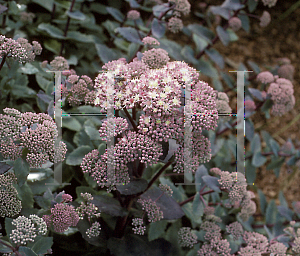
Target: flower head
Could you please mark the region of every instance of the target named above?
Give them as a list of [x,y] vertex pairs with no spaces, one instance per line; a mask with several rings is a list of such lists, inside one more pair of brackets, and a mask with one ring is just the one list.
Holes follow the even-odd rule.
[[[184,15],[188,15],[190,13],[191,7],[190,2],[189,4],[188,0],[172,0],[172,2],[175,2],[175,9],[173,9],[177,12],[176,15],[180,16],[180,12],[181,13]],[[168,1],[171,2],[171,0]]]
[[140,18],[140,12],[136,10],[132,10],[127,13],[127,18],[130,20],[136,20]]
[[238,222],[234,222],[230,224],[231,225],[226,226],[226,231],[232,235],[234,239],[234,240],[238,240],[240,236],[242,236],[244,232],[242,225]]
[[132,225],[135,226],[131,229],[135,232],[133,233],[139,235],[144,235],[144,233],[146,229],[145,225],[144,227],[143,224],[143,219],[139,218],[134,218],[132,221]]
[[159,206],[157,206],[156,202],[155,202],[151,199],[138,199],[138,203],[142,204],[142,208],[147,214],[149,223],[150,222],[155,222],[161,220],[163,217],[163,212],[161,211]]
[[168,29],[173,33],[177,33],[183,29],[183,23],[181,19],[176,17],[173,17],[169,19],[168,24]]
[[231,18],[230,18],[228,22],[230,27],[231,28],[235,31],[237,31],[242,27],[242,23],[240,19],[237,17],[233,17]]
[[265,72],[262,72],[258,74],[256,79],[262,83],[266,84],[268,83],[272,83],[274,81],[274,77],[272,73],[268,71],[263,71]]
[[99,222],[94,222],[90,228],[88,230],[87,228],[86,235],[90,238],[94,237],[99,236],[101,230],[101,226]]
[[143,53],[142,62],[146,63],[151,69],[157,69],[161,68],[165,65],[167,64],[167,63],[170,59],[167,52],[163,49],[159,48],[160,49],[151,49]]
[[61,71],[68,69],[69,69],[69,65],[67,61],[64,57],[60,56],[56,56],[58,57],[54,57],[56,58],[50,62],[51,68],[52,66],[52,70]]
[[146,47],[146,45],[152,46],[156,45],[158,46],[161,44],[157,41],[158,40],[152,37],[149,36],[145,37],[144,37],[142,41]]
[[191,232],[191,228],[189,227],[182,227],[178,232],[178,241],[180,246],[183,247],[187,247],[192,248],[197,242],[197,236]]
[[260,21],[259,25],[262,27],[266,27],[271,21],[271,17],[269,12],[265,11],[263,11],[263,13],[261,17],[260,16]]
[[78,214],[75,210],[74,206],[65,204],[63,203],[58,203],[53,207],[55,208],[51,208],[51,215],[44,215],[43,218],[47,224],[48,228],[52,225],[55,232],[59,232],[60,233],[64,232],[71,226],[76,226],[79,220],[79,218]]
[[262,1],[265,7],[267,4],[269,8],[270,8],[276,5],[277,0],[262,0]]
[[293,80],[295,69],[293,65],[289,64],[285,64],[281,66],[280,67],[277,71],[278,75],[283,78],[290,79],[288,80]]

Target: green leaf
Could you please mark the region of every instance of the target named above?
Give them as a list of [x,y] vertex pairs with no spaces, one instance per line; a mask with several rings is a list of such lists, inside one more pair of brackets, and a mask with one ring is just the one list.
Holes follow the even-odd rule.
[[161,21],[156,18],[154,18],[152,22],[151,31],[154,37],[159,38],[163,37],[165,33],[166,29],[166,25]]
[[205,53],[209,56],[211,60],[217,64],[221,69],[224,69],[224,59],[220,53],[215,49],[207,49],[209,50],[205,50]]
[[272,159],[271,163],[267,165],[266,169],[268,170],[272,170],[276,168],[280,168],[285,161],[285,158],[283,157],[278,157],[280,158],[274,157],[272,157]]
[[73,117],[70,117],[64,116],[62,120],[62,127],[67,128],[73,131],[79,131],[83,128],[82,127],[79,121],[77,121],[77,119]]
[[88,136],[89,136],[90,140],[101,140],[101,138],[98,130],[93,126],[84,126],[84,129]]
[[51,248],[53,244],[53,237],[37,237],[33,246],[32,245],[32,249],[35,253],[40,254],[46,254],[48,249],[52,249]]
[[152,241],[158,238],[164,234],[165,232],[166,227],[168,223],[169,222],[165,220],[161,220],[159,221],[153,222],[149,224],[148,239],[150,241]]
[[29,63],[26,63],[25,66],[21,67],[20,67],[18,72],[26,74],[35,74],[39,72],[39,71],[36,67]]
[[194,50],[189,46],[186,45],[182,48],[181,53],[182,57],[189,63],[191,63],[195,64],[199,61],[194,57]]
[[233,42],[238,40],[239,38],[235,32],[230,28],[229,29],[228,27],[227,32],[229,36],[230,42]]
[[[192,206],[192,210],[193,212],[194,218],[193,220],[197,222],[200,221],[201,221],[204,211],[204,207],[205,207],[201,199],[200,198],[199,193],[198,191],[195,195]],[[204,177],[206,177],[205,175]]]
[[293,211],[289,209],[289,208],[285,206],[280,205],[276,207],[278,208],[277,209],[280,214],[281,215],[287,219],[288,221],[292,221],[293,220],[292,216],[293,218]]
[[119,59],[122,55],[119,50],[108,48],[106,45],[102,44],[95,44],[95,45],[97,52],[98,55],[103,63],[106,63],[113,60]]
[[196,185],[196,191],[198,192],[205,186],[205,182],[203,181],[203,177],[206,176],[208,176],[208,172],[206,167],[202,164],[203,165],[200,165],[197,169],[195,173],[195,183],[198,184],[200,183],[202,185]]
[[203,176],[202,178],[206,185],[210,188],[217,192],[221,192],[220,188],[219,187],[220,184],[219,184],[218,180],[219,178],[208,175],[207,176]]
[[[15,226],[13,225],[12,224],[13,219],[8,217],[5,217],[5,229],[7,237],[9,238],[12,233],[12,230],[15,229]],[[12,243],[12,240],[9,239],[10,243]]]
[[53,8],[54,0],[33,0],[31,1],[43,7],[49,11],[50,12],[51,12]]
[[201,25],[197,24],[191,24],[187,26],[188,29],[195,33],[199,36],[206,40],[208,43],[212,43],[211,42],[215,36],[215,34],[209,29]]
[[171,197],[170,197],[165,194],[162,195],[162,191],[158,188],[156,187],[152,187],[143,194],[141,196],[142,199],[151,199],[154,201],[159,197],[160,197],[156,202],[157,205],[163,213],[164,218],[162,219],[171,220],[180,218],[185,215],[183,211],[177,202]]
[[[117,32],[121,35],[127,40],[130,42],[139,44],[143,44],[140,38],[139,37],[137,30],[131,27],[120,27],[116,29],[115,30],[116,34]],[[141,37],[145,36],[143,35],[145,34],[140,31]]]
[[47,32],[51,37],[59,39],[65,39],[64,34],[64,32],[58,28],[48,23],[42,23],[38,25],[38,30]]
[[276,219],[277,209],[276,204],[274,199],[272,199],[269,203],[266,210],[266,216],[265,214],[266,220],[266,224],[275,224]]
[[57,55],[59,55],[61,44],[62,43],[60,43],[56,40],[52,39],[48,39],[43,42],[45,48],[53,53]]
[[278,151],[280,150],[280,146],[279,145],[274,139],[270,139],[269,142],[270,148],[271,146],[272,151],[277,158],[278,156]]
[[241,0],[225,0],[221,6],[224,8],[232,10],[238,10],[243,8],[245,6],[241,4],[240,1]]
[[261,108],[261,111],[264,112],[268,111],[273,105],[273,101],[271,99],[267,99]]
[[20,198],[22,202],[22,208],[33,208],[34,201],[33,197],[33,193],[32,193],[31,189],[27,183],[28,182],[24,183],[22,187],[15,185],[16,189],[17,189],[18,195]]
[[98,207],[99,211],[106,213],[112,216],[120,216],[122,217],[127,215],[127,210],[124,208],[122,208],[118,200],[107,196],[97,195],[93,195],[94,199],[90,202],[92,203],[96,206]]
[[259,197],[260,203],[260,208],[263,215],[265,215],[265,212],[267,203],[266,198],[263,192],[259,189],[258,190]]
[[[91,35],[87,35],[82,33],[78,31],[68,31],[67,36],[67,38],[78,42],[89,43],[94,43],[94,40],[92,36]],[[71,64],[70,62],[69,64]]]
[[86,18],[85,14],[78,10],[70,12],[69,9],[66,13],[68,17],[69,17],[76,20],[84,21]]
[[252,88],[248,88],[248,89],[251,94],[252,95],[256,98],[261,101],[263,101],[262,94],[261,96],[261,91],[257,90],[259,89]]
[[230,16],[230,12],[228,11],[229,10],[220,6],[210,6],[209,10],[214,14],[216,15],[220,15],[222,17],[227,20],[229,20]]
[[100,14],[106,14],[109,12],[106,9],[107,6],[99,3],[95,3],[93,1],[90,5],[90,10],[94,10],[92,11]]
[[223,45],[228,46],[228,45],[230,41],[229,35],[228,35],[227,31],[224,30],[221,26],[217,26],[216,30],[218,35],[220,39],[223,44]]
[[257,152],[260,152],[261,150],[261,144],[260,137],[258,133],[255,133],[254,137],[253,138],[253,139],[250,144],[251,150],[251,151],[253,154]]
[[193,34],[193,39],[197,47],[197,51],[200,52],[206,48],[208,44],[207,40],[206,40],[194,33]]
[[254,125],[251,119],[246,119],[245,122],[245,134],[246,138],[250,141],[252,141],[254,136]]
[[113,16],[117,21],[122,22],[123,22],[124,18],[125,18],[124,14],[123,14],[117,9],[113,7],[106,7],[107,12]]
[[241,11],[239,15],[238,14],[238,18],[241,20],[242,24],[242,28],[248,33],[250,32],[250,22],[249,18],[244,11]]
[[170,180],[163,177],[160,177],[159,179],[161,183],[161,184],[170,186],[173,192],[172,197],[178,202],[184,201],[184,200],[188,198],[186,197],[185,192],[181,185],[180,185],[177,187],[175,186],[173,182],[170,181]]
[[183,58],[180,53],[181,52],[182,46],[171,40],[165,39],[163,38],[158,40],[160,43],[160,48],[161,48],[167,51],[170,57],[179,61],[183,61]]
[[280,201],[280,205],[284,206],[282,207],[287,207],[288,209],[288,204],[283,193],[283,191],[280,191],[279,193],[279,197],[278,197]]
[[92,195],[96,194],[96,191],[90,187],[86,186],[77,186],[76,188],[76,192],[77,198],[80,198],[81,197],[81,193],[87,193],[85,192],[92,194]]
[[119,192],[124,195],[132,195],[137,194],[144,191],[147,187],[148,183],[145,179],[137,179],[135,180],[131,180],[129,184],[125,185],[117,185],[116,187]]
[[247,1],[248,7],[248,9],[251,14],[256,8],[258,4],[258,1],[254,0],[249,0]]
[[13,251],[10,247],[9,249],[9,245],[11,247],[14,247],[12,244],[2,239],[0,239],[1,240],[0,247],[0,252],[3,253],[9,253]]
[[71,154],[67,157],[66,162],[67,165],[71,165],[73,166],[80,165],[82,161],[82,160],[85,156],[87,154],[92,151],[92,148],[89,146],[80,146],[70,153]]
[[13,87],[13,90],[11,92],[13,96],[17,99],[22,98],[35,98],[36,96],[36,92],[32,89],[26,86],[16,85],[16,83]]
[[251,68],[252,68],[254,72],[258,74],[259,72],[260,74],[260,68],[254,61],[248,60],[247,62]]
[[15,161],[14,168],[14,172],[17,178],[19,186],[21,187],[26,182],[28,174],[29,174],[30,170],[29,164],[21,158],[19,158]]
[[246,173],[245,172],[246,176],[246,179],[248,184],[254,184],[254,183],[256,179],[256,168],[252,165],[250,160],[247,159],[246,162],[246,169],[245,167]]
[[259,167],[266,163],[267,159],[267,158],[262,155],[261,152],[257,152],[255,153],[254,154],[252,160],[252,165],[256,167]]
[[33,251],[32,250],[32,249],[27,247],[21,246],[20,246],[18,251],[20,252],[24,252],[26,256],[39,256]]
[[218,77],[218,72],[212,65],[209,61],[199,60],[197,64],[196,65],[197,70],[201,71],[202,74],[203,72],[203,74],[208,76],[212,78],[217,77]]
[[134,55],[137,51],[139,47],[139,44],[133,43],[132,42],[128,48],[128,59],[133,59],[131,58],[135,56]]

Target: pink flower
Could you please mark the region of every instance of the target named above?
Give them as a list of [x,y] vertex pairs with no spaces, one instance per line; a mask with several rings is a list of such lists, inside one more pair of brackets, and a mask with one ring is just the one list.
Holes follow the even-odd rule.
[[[190,13],[191,7],[190,2],[189,4],[188,0],[172,0],[172,2],[175,2],[175,11],[179,12],[176,14],[179,16],[181,15],[178,13],[182,13],[184,15],[188,15]],[[168,1],[171,2],[171,0]]]
[[256,109],[256,105],[255,105],[254,101],[250,100],[246,100],[245,103],[245,110],[252,111],[254,111]]
[[52,68],[52,70],[61,71],[68,69],[69,69],[69,65],[67,61],[64,57],[60,56],[58,56],[54,58],[55,59],[51,61],[50,64]]
[[237,17],[233,17],[231,18],[230,18],[228,22],[229,22],[229,26],[235,31],[237,31],[242,27],[242,23],[240,19]]
[[270,8],[276,5],[277,0],[262,0],[262,1],[265,7],[267,4],[269,8]]
[[278,75],[283,78],[290,79],[288,80],[293,80],[295,69],[293,65],[289,64],[285,64],[281,66],[277,71]]
[[177,33],[183,29],[183,24],[181,19],[176,17],[173,17],[169,19],[168,24],[168,29],[173,33]]
[[127,13],[127,18],[130,20],[136,20],[140,18],[140,12],[135,10],[132,10]]
[[269,83],[273,82],[274,81],[274,77],[272,73],[268,71],[263,71],[265,72],[262,72],[258,74],[256,79],[262,83],[266,84]]
[[271,21],[271,17],[269,12],[265,11],[263,11],[263,13],[261,17],[260,18],[260,24],[258,24],[262,27],[266,27]]
[[149,68],[153,69],[157,69],[161,68],[165,65],[167,64],[167,63],[170,59],[167,52],[164,50],[160,48],[158,49],[153,49],[146,51],[143,53],[142,62],[143,62],[149,66]]
[[197,236],[191,232],[191,228],[189,227],[182,227],[178,232],[178,241],[180,246],[183,247],[187,247],[192,248],[197,242]]
[[152,37],[148,36],[146,37],[144,37],[142,41],[144,44],[144,45],[148,45],[151,46],[155,45],[159,46],[161,44],[157,41],[158,40]]

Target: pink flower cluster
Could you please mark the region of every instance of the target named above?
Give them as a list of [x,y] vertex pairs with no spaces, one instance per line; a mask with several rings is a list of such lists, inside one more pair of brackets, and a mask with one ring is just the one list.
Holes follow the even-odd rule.
[[54,208],[51,208],[51,215],[43,215],[43,218],[46,223],[48,227],[53,226],[54,231],[57,232],[62,233],[66,231],[70,226],[76,226],[79,220],[79,218],[78,214],[75,210],[74,206],[65,204],[63,203],[57,203]]
[[136,10],[132,10],[127,13],[127,18],[130,20],[136,20],[140,18],[140,12]]
[[242,27],[242,23],[240,19],[237,17],[234,17],[230,18],[228,22],[230,27],[231,28],[233,29],[231,30],[237,31]]
[[155,222],[161,220],[163,217],[163,212],[161,211],[159,206],[157,206],[156,202],[155,202],[151,199],[138,199],[138,203],[142,204],[142,208],[147,214],[149,223],[150,222]]
[[187,247],[192,248],[197,242],[197,236],[191,232],[191,228],[189,227],[182,227],[178,232],[178,241],[180,246],[183,247]]
[[149,68],[153,69],[157,69],[161,68],[167,64],[167,63],[170,59],[167,52],[163,49],[159,48],[158,49],[154,49],[156,48],[145,51],[143,54],[142,61],[143,62],[149,66]]
[[81,195],[84,199],[84,202],[81,202],[80,206],[76,208],[76,212],[78,213],[79,219],[83,219],[85,215],[88,219],[90,222],[92,218],[96,217],[96,218],[100,217],[101,213],[97,211],[99,210],[98,209],[93,203],[89,202],[94,199],[93,198],[91,194],[87,193],[81,193]]
[[16,40],[9,38],[4,37],[6,36],[0,35],[0,56],[4,56],[11,57],[21,63],[31,62],[34,61],[36,55],[40,55],[42,50],[41,46],[37,41],[33,41],[32,44],[28,43],[28,40],[24,38],[19,38]]
[[56,124],[49,115],[42,113],[39,114],[28,112],[22,114],[16,110],[7,108],[3,110],[9,115],[1,115],[0,125],[3,129],[3,131],[0,135],[0,151],[4,158],[9,158],[14,160],[21,156],[23,150],[25,147],[28,151],[26,158],[31,167],[37,168],[40,167],[49,160],[55,163],[63,160],[67,151],[66,144],[62,141],[57,145],[55,145],[56,139],[58,135]]
[[168,20],[168,29],[173,33],[177,33],[183,29],[183,23],[181,19],[176,17],[173,17]]
[[[181,16],[181,12],[183,15],[188,15],[190,13],[191,7],[190,2],[189,4],[188,0],[172,0],[172,2],[175,2],[175,15],[179,17]],[[171,2],[171,0],[168,1]]]
[[158,46],[161,44],[157,41],[158,40],[152,37],[149,36],[145,37],[144,37],[142,41],[146,47],[146,45],[152,46],[156,45]]
[[144,227],[143,224],[143,219],[141,218],[134,218],[132,221],[132,225],[135,226],[131,229],[135,232],[133,233],[139,235],[144,235],[144,233],[146,229],[145,225]]

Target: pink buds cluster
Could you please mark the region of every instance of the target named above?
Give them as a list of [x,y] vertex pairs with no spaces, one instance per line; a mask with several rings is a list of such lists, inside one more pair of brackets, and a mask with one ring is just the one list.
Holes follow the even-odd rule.
[[142,208],[147,214],[149,223],[150,222],[155,222],[161,220],[163,217],[163,212],[161,211],[159,206],[157,206],[156,202],[155,202],[151,199],[138,199],[138,203],[142,204]]
[[40,55],[42,50],[41,46],[37,41],[33,41],[32,44],[28,43],[28,40],[24,38],[19,38],[16,40],[9,38],[4,37],[6,36],[0,35],[0,56],[12,57],[14,59],[22,63],[30,62],[34,61],[36,55]]
[[43,113],[35,114],[37,113],[27,112],[22,114],[16,110],[7,108],[3,111],[9,115],[1,115],[0,126],[3,127],[3,131],[0,135],[0,151],[5,158],[9,158],[13,160],[21,156],[22,152],[25,148],[29,151],[26,156],[26,160],[30,165],[30,167],[39,168],[49,160],[55,163],[63,160],[67,150],[65,142],[56,143],[56,141],[58,134],[55,122],[52,119],[49,115]]

